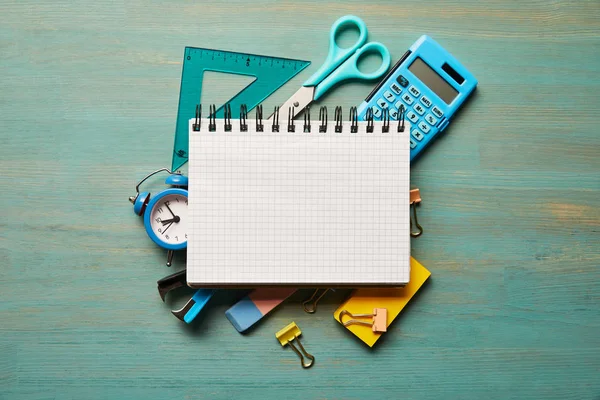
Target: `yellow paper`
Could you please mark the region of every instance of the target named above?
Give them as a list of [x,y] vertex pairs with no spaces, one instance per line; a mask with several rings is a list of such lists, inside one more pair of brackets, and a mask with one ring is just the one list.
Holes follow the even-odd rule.
[[[405,286],[401,288],[370,288],[358,289],[353,292],[350,298],[337,309],[334,313],[334,318],[339,322],[339,314],[342,310],[346,310],[353,314],[372,314],[374,308],[387,308],[387,326],[389,327],[394,320],[414,295],[421,287],[431,274],[426,268],[413,258],[411,256],[411,263],[410,282]],[[382,333],[377,333],[373,332],[371,327],[358,325],[350,325],[345,327],[372,348]]]

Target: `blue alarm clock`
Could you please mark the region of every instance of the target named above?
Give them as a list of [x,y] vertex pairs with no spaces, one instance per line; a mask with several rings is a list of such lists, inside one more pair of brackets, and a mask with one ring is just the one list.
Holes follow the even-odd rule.
[[[149,237],[159,246],[167,249],[167,266],[171,266],[174,250],[181,250],[187,248],[187,236],[188,184],[188,178],[178,173],[172,172],[165,167],[149,174],[136,185],[136,195],[128,199],[133,205],[134,213],[144,218],[144,226]],[[140,192],[139,189],[142,183],[152,176],[163,171],[169,173],[165,183],[171,187],[153,196],[148,192]]]
[[373,117],[378,120],[385,117],[395,120],[405,117],[411,122],[410,143],[410,157],[411,161],[416,157],[446,128],[453,117],[477,86],[477,80],[459,61],[429,36],[423,34],[407,51],[358,108],[358,119],[365,120],[368,109],[373,109]]

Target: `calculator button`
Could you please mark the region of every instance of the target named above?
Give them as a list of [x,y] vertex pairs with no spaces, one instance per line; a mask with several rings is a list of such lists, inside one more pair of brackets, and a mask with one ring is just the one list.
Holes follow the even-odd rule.
[[391,90],[397,95],[399,95],[400,94],[402,90],[400,86],[399,87],[396,83],[392,83],[390,87]]
[[421,141],[424,137],[424,136],[420,131],[415,129],[411,133],[413,137],[419,141]]
[[377,104],[380,108],[384,109],[388,107],[388,103],[382,98],[380,98],[377,100]]
[[430,125],[434,126],[436,125],[438,120],[432,115],[431,114],[427,114],[425,117],[425,119]]
[[378,107],[373,106],[372,108],[374,117],[378,118],[380,117],[382,112],[381,111]]
[[406,116],[411,122],[416,123],[419,119],[418,115],[411,110],[407,112]]
[[390,92],[389,91],[385,91],[384,94],[385,99],[386,99],[390,102],[394,102],[396,98],[396,96]]
[[429,133],[430,131],[430,126],[426,123],[424,121],[420,121],[418,125],[419,128],[425,133]]
[[422,96],[420,99],[420,101],[424,106],[428,108],[431,107],[432,103],[430,99],[429,100],[426,96]]
[[416,104],[413,108],[419,115],[423,115],[425,113],[425,109],[419,104]]
[[415,142],[411,137],[410,142],[410,148],[412,149],[416,148],[417,144],[417,142]]
[[444,115],[442,111],[436,106],[435,105],[432,109],[432,111],[438,118],[442,118],[443,114]]
[[402,87],[407,87],[409,83],[409,82],[404,76],[400,75],[399,75],[396,80]]
[[420,92],[416,87],[412,86],[411,85],[409,89],[408,89],[411,94],[416,97],[419,97],[420,93]]
[[389,114],[392,119],[397,119],[398,115],[398,110],[394,109],[396,108],[392,108],[389,110]]
[[402,99],[406,104],[410,105],[414,102],[413,98],[409,95],[408,94],[404,94],[402,97]]

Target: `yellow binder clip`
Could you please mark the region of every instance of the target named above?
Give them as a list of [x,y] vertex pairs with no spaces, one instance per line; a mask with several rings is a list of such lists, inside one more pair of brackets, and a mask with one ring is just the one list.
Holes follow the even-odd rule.
[[[302,367],[305,368],[310,368],[313,364],[315,360],[315,357],[308,353],[306,351],[301,343],[299,339],[301,332],[298,326],[293,322],[288,325],[276,333],[276,337],[284,348],[288,344],[292,349],[300,358]],[[300,351],[295,347],[293,341],[296,340],[296,341],[301,351]],[[309,363],[305,363],[304,356],[311,361]]]
[[[423,228],[418,222],[417,216],[416,205],[421,203],[421,198],[419,189],[414,189],[409,191],[410,197],[410,206],[413,210],[413,218],[410,218],[410,237],[416,237],[420,236],[423,232]],[[413,232],[412,227],[412,221],[414,217],[415,224],[418,230]]]
[[[372,314],[358,314],[354,315],[346,310],[342,310],[339,315],[339,321],[343,323],[344,326],[353,325],[351,324],[370,326],[372,327],[373,332],[387,332],[387,308],[375,308]],[[355,318],[368,318],[372,316],[372,322],[370,323],[364,321],[360,321]],[[343,322],[343,316],[347,315],[353,319]]]

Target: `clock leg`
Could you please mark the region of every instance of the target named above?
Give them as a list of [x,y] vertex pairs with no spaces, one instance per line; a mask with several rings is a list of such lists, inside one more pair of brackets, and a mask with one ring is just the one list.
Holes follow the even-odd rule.
[[174,251],[172,250],[168,250],[167,255],[167,262],[166,264],[169,268],[172,264],[172,260],[174,255]]

